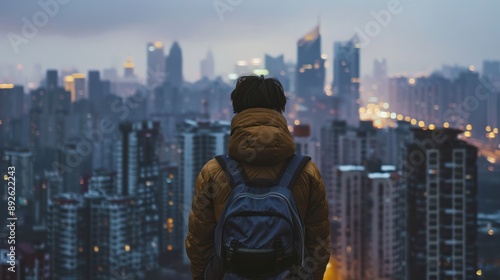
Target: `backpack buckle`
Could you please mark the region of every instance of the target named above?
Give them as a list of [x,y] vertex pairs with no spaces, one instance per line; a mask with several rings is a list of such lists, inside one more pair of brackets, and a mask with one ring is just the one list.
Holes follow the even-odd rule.
[[237,241],[233,239],[230,243],[227,251],[226,258],[225,257],[226,262],[231,262],[234,252],[235,251],[238,244],[238,242]]

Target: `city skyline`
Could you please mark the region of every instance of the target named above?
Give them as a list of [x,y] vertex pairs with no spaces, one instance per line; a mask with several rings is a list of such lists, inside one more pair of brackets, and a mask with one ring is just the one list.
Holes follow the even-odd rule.
[[[15,2],[2,2],[0,32],[5,37],[0,43],[0,59],[3,63],[0,72],[4,78],[9,69],[15,69],[17,64],[22,64],[24,73],[30,74],[36,63],[48,68],[64,69],[75,67],[81,72],[94,69],[100,70],[112,67],[119,68],[129,55],[134,57],[138,76],[145,79],[146,67],[146,43],[154,41],[163,41],[166,47],[177,41],[183,50],[185,65],[184,75],[187,81],[193,82],[199,79],[200,73],[199,64],[209,49],[213,52],[217,75],[227,74],[234,71],[234,65],[237,60],[256,57],[263,58],[265,53],[275,56],[284,54],[286,61],[296,61],[294,44],[298,38],[319,24],[322,37],[322,52],[328,55],[328,63],[333,56],[333,41],[346,41],[355,33],[365,40],[361,52],[361,77],[371,72],[372,60],[382,57],[387,58],[388,74],[430,72],[444,64],[476,65],[476,69],[480,70],[483,60],[499,58],[493,46],[500,44],[500,39],[485,34],[495,34],[494,23],[499,21],[494,12],[500,4],[493,1],[482,2],[480,6],[474,3],[463,3],[459,6],[450,1],[436,3],[428,1],[365,1],[360,9],[360,1],[333,3],[318,1],[284,6],[283,0],[266,4],[266,10],[258,2],[232,1],[205,1],[195,6],[182,3],[145,3],[121,2],[119,7],[115,2],[99,3],[101,9],[96,9],[90,2],[80,3],[64,0],[52,0],[39,3],[56,3],[57,7],[48,8],[47,13],[39,4],[21,5]],[[24,37],[22,30],[27,20],[33,24],[38,20],[35,33]],[[332,67],[329,62],[325,82],[331,83]],[[23,36],[21,41],[15,41],[12,34]],[[40,13],[45,13],[46,19]]]
[[[202,211],[210,211],[219,191],[199,172],[212,157],[225,153],[241,162],[257,155],[246,154],[245,145],[259,152],[267,145],[283,148],[283,141],[276,138],[275,119],[259,121],[256,135],[231,148],[238,137],[233,133],[239,126],[234,82],[240,74],[260,74],[258,94],[270,91],[265,78],[276,77],[278,92],[286,94],[286,110],[280,111],[286,122],[278,127],[292,136],[296,154],[310,156],[320,171],[330,218],[331,253],[324,280],[363,279],[500,279],[500,206],[498,199],[500,173],[500,53],[493,47],[500,44],[500,37],[489,36],[500,23],[494,12],[499,10],[500,2],[466,3],[459,5],[451,1],[410,0],[338,1],[315,0],[307,2],[216,0],[188,3],[184,1],[105,1],[40,0],[23,5],[10,1],[0,4],[0,107],[0,170],[5,170],[1,186],[17,181],[15,192],[0,187],[0,204],[9,206],[8,211],[0,211],[0,280],[15,265],[19,279],[107,279],[111,277],[145,279],[190,279],[188,248],[194,244],[187,233],[190,209],[202,200]],[[15,247],[7,247],[7,239],[14,231]],[[206,185],[207,195],[198,196],[200,183]],[[265,127],[271,128],[273,138],[265,137]]]

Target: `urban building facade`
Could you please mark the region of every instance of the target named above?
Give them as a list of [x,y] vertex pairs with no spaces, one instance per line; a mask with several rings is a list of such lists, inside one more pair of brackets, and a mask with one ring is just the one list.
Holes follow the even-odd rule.
[[408,194],[407,199],[408,276],[410,280],[425,279],[445,280],[452,279],[476,279],[477,253],[476,243],[477,227],[477,204],[476,200],[477,186],[477,149],[456,137],[463,131],[455,129],[421,130],[416,129],[414,133],[414,141],[407,145],[405,157],[410,164],[403,169]]
[[[230,130],[230,124],[227,122],[211,122],[207,119],[198,121],[186,120],[183,125],[179,127],[178,136],[178,142],[181,155],[179,165],[179,182],[180,200],[182,204],[178,206],[183,215],[182,220],[183,236],[187,236],[188,230],[188,218],[192,203],[195,183],[198,176],[203,167],[206,163],[217,155],[227,153]],[[187,264],[189,261],[184,249],[183,261]]]

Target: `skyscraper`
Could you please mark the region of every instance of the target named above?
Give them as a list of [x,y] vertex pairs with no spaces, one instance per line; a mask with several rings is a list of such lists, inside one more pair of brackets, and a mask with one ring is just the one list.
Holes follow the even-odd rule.
[[48,214],[50,202],[51,199],[61,193],[62,193],[62,181],[58,179],[58,175],[56,171],[45,171],[42,176],[36,176],[35,179],[34,195],[33,210],[33,221],[34,226],[33,227],[34,231],[40,231],[44,232],[48,229],[48,225],[47,221],[50,219]]
[[213,54],[211,50],[208,50],[206,57],[200,62],[200,74],[202,79],[205,78],[212,80],[215,78],[214,65],[214,61]]
[[141,271],[140,260],[141,260],[142,248],[138,246],[136,242],[141,236],[133,236],[137,231],[134,227],[134,219],[141,217],[135,215],[137,201],[130,197],[116,195],[104,196],[94,191],[89,191],[84,196],[84,201],[85,205],[84,212],[85,222],[87,223],[88,241],[88,247],[84,248],[82,253],[88,257],[87,267],[88,279],[96,279],[103,280],[119,278],[119,276],[123,276],[143,278],[144,271]]
[[169,53],[165,61],[165,73],[166,71],[165,83],[175,89],[179,91],[181,90],[183,83],[183,76],[182,51],[178,43],[179,42],[174,42],[170,49]]
[[387,163],[393,164],[398,166],[402,159],[404,146],[406,144],[411,140],[412,136],[410,129],[412,125],[408,122],[402,121],[397,121],[397,125],[395,128],[389,127],[377,130],[377,144],[378,142],[377,150],[379,155],[382,162]]
[[136,205],[137,211],[134,220],[137,230],[135,243],[129,244],[135,248],[140,248],[140,252],[139,256],[141,260],[140,269],[145,270],[155,269],[158,265],[158,247],[159,243],[158,228],[159,219],[157,203],[155,196],[158,185],[159,167],[159,159],[158,150],[160,138],[159,122],[145,121],[143,122],[126,122],[120,124],[120,132],[121,136],[119,144],[116,146],[117,194],[124,196],[132,196],[137,200]]
[[294,125],[292,134],[294,139],[297,154],[311,157],[311,159],[316,165],[320,166],[320,157],[321,153],[320,146],[320,142],[311,137],[311,129],[309,125],[305,124]]
[[145,271],[141,269],[142,248],[137,245],[137,241],[141,237],[136,235],[137,229],[134,224],[134,219],[138,218],[135,214],[137,201],[129,197],[115,195],[105,196],[95,191],[90,191],[84,195],[70,194],[59,194],[50,202],[48,217],[48,242],[51,259],[51,270],[55,280],[72,279],[114,279],[120,277],[137,277],[142,280]]
[[[188,230],[187,220],[192,203],[195,183],[200,171],[205,164],[215,156],[227,152],[227,148],[229,139],[230,125],[228,122],[221,122],[217,121],[212,123],[208,120],[192,121],[194,120],[186,120],[181,128],[179,126],[178,141],[181,153],[179,165],[179,182],[180,200],[182,204],[178,206],[183,215],[182,223],[178,225],[183,227],[183,236],[187,236]],[[190,262],[185,252],[183,259],[186,264]]]
[[177,166],[165,163],[161,165],[160,172],[160,176],[161,180],[157,196],[160,202],[159,204],[160,216],[160,252],[175,252],[175,255],[180,257],[182,254],[184,240],[182,224],[182,213],[179,207],[182,203],[180,200],[181,193],[179,187],[178,167]]
[[477,203],[476,199],[477,185],[477,148],[457,138],[461,131],[454,129],[420,130],[414,129],[414,136],[415,140],[406,147],[405,159],[408,163],[404,169],[403,174],[406,181],[407,194],[408,274],[410,280],[431,279],[476,279],[477,255],[476,237],[477,233]]
[[62,165],[63,164],[68,164],[68,159],[74,160],[76,164],[71,163],[71,168],[67,167],[62,171],[60,175],[62,180],[63,186],[63,192],[67,193],[71,193],[82,194],[84,191],[82,187],[82,181],[84,176],[90,176],[92,168],[90,156],[82,156],[79,152],[77,148],[79,141],[76,139],[63,143],[61,143],[58,149],[58,163]]
[[397,279],[406,279],[406,261],[405,257],[406,249],[406,239],[405,208],[406,204],[405,195],[405,191],[401,177],[395,170],[395,166],[381,166],[380,170],[370,172],[366,174],[366,193],[362,194],[367,196],[367,202],[369,207],[365,213],[367,215],[364,233],[366,234],[367,248],[365,255],[366,270],[364,279],[384,280]]
[[47,70],[46,79],[46,87],[47,91],[54,91],[58,86],[58,74],[57,70]]
[[102,195],[116,195],[116,188],[115,184],[116,178],[116,173],[102,168],[94,170],[94,171],[90,180],[90,190],[98,193]]
[[157,87],[161,85],[164,79],[163,74],[165,70],[165,63],[164,46],[161,41],[152,42],[147,44],[147,70],[146,74],[147,80],[147,85],[150,90],[152,90]]
[[[371,78],[372,88],[374,95],[377,99],[377,101],[388,102],[388,80],[387,67],[387,63],[386,59],[375,59],[373,66],[373,73]],[[365,88],[366,90],[366,85]]]
[[[35,164],[34,168],[35,172],[43,172],[43,170],[52,165],[56,160],[56,150],[59,144],[63,143],[66,136],[67,130],[65,123],[71,108],[71,97],[69,92],[60,87],[49,90],[46,88],[41,87],[30,92],[31,102],[31,109],[29,113],[30,135],[30,148],[33,152],[33,156]],[[47,80],[51,80],[54,84],[54,74],[48,70],[47,76]]]
[[87,275],[88,271],[87,260],[85,256],[90,248],[88,242],[88,224],[85,218],[85,205],[81,195],[73,194],[61,194],[55,198],[50,202],[48,212],[48,243],[51,259],[51,270],[53,279],[57,280],[68,279],[68,278],[81,280],[88,279]]
[[379,280],[404,279],[404,255],[405,250],[404,233],[404,188],[399,176],[395,171],[395,166],[382,166],[376,162],[370,162],[367,166],[355,165],[338,165],[335,172],[334,197],[334,203],[332,209],[332,239],[335,268],[337,279],[370,279]]
[[341,165],[335,168],[334,178],[335,182],[332,187],[333,194],[332,198],[334,201],[331,208],[332,226],[332,243],[336,268],[338,279],[365,279],[364,274],[366,267],[363,256],[367,249],[368,242],[362,228],[367,222],[367,208],[366,197],[362,194],[366,192],[366,178],[364,175],[365,167],[357,165]]
[[131,78],[135,77],[135,72],[134,74],[135,66],[135,65],[132,59],[133,58],[129,56],[123,65],[124,69],[124,78]]
[[[333,196],[334,198],[333,189],[333,174],[336,166],[341,164],[339,147],[340,147],[339,140],[341,136],[346,134],[349,128],[344,120],[332,120],[321,128],[321,136],[320,140],[322,152],[320,162],[320,170],[325,186],[327,198],[330,205],[333,205]],[[332,212],[332,208],[330,206],[330,216]]]
[[288,76],[288,73],[286,65],[284,59],[284,55],[280,55],[276,57],[273,57],[267,54],[265,56],[265,68],[269,71],[269,75],[278,79],[282,84],[285,91],[288,91],[290,88],[290,80]]
[[324,60],[321,55],[321,37],[319,27],[319,25],[298,40],[297,45],[296,82],[296,95],[305,99],[306,100],[311,100],[311,97],[320,97],[324,96],[325,71]]
[[359,39],[356,34],[352,39],[346,42],[334,42],[334,59],[333,63],[334,71],[333,83],[332,87],[334,95],[340,97],[341,106],[339,106],[340,110],[340,118],[346,120],[348,124],[356,126],[359,121],[359,96],[360,74],[360,54]]
[[87,92],[87,88],[85,78],[86,80],[86,75],[81,73],[75,73],[72,75],[74,80],[73,81],[75,97],[74,100],[77,101],[83,99],[87,99],[88,97]]
[[332,175],[337,165],[362,165],[368,160],[375,158],[380,158],[381,155],[378,152],[377,131],[373,126],[372,121],[365,121],[361,122],[359,127],[348,126],[345,120],[332,120],[322,127],[321,132],[321,145],[322,149],[321,158],[321,166],[320,170],[326,187],[327,197],[333,197],[331,190],[334,184]]
[[88,96],[89,100],[93,103],[94,106],[99,104],[99,103],[103,102],[103,94],[101,85],[100,72],[98,71],[89,71],[88,74]]
[[14,135],[15,128],[13,124],[16,118],[19,122],[22,117],[24,109],[23,107],[24,103],[24,90],[22,86],[16,86],[13,84],[0,84],[0,138],[4,140],[4,144],[15,144],[20,142],[19,135]]
[[5,166],[14,166],[16,169],[16,196],[20,199],[27,198],[31,199],[33,196],[33,180],[34,176],[33,171],[33,158],[32,153],[29,149],[23,148],[13,148],[9,149],[5,149],[3,153],[3,159]]
[[487,60],[483,61],[483,77],[493,82],[499,82],[500,80],[500,61],[496,60]]

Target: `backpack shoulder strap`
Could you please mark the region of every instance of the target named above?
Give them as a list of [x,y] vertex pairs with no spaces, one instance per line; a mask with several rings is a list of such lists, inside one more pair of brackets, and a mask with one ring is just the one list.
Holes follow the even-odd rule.
[[308,156],[304,156],[295,154],[289,162],[288,165],[282,175],[280,179],[279,185],[284,186],[291,190],[292,190],[293,186],[294,185],[302,170],[310,159],[312,159]]
[[232,158],[227,154],[223,154],[225,155],[219,155],[215,157],[215,158],[221,166],[224,171],[228,174],[230,181],[231,188],[233,188],[238,185],[244,182],[245,174],[244,174],[242,169],[237,161]]

